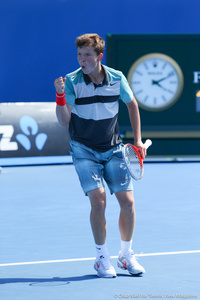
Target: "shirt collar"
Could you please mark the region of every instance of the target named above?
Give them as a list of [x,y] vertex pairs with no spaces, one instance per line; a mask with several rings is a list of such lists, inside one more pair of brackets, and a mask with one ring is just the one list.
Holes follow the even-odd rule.
[[[102,83],[102,87],[104,85],[109,85],[109,79],[107,71],[103,65],[101,65],[104,71],[105,75],[104,79]],[[84,80],[86,84],[87,85],[91,83],[92,82],[88,75],[83,73]]]

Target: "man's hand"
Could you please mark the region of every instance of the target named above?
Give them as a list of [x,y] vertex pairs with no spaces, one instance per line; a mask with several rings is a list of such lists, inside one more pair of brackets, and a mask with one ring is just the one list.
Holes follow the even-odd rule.
[[139,149],[142,159],[144,159],[147,153],[147,152],[146,148],[142,142],[143,141],[138,141],[140,142],[135,142],[134,145]]
[[66,78],[60,77],[58,78],[54,81],[54,83],[55,87],[58,94],[63,94],[64,92]]

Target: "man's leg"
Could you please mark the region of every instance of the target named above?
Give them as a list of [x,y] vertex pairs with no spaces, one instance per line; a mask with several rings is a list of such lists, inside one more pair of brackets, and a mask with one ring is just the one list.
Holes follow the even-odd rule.
[[90,200],[91,206],[90,220],[93,234],[94,238],[96,244],[101,245],[105,244],[106,238],[106,221],[105,217],[106,201],[106,196],[105,191],[103,187],[87,192]]
[[109,256],[106,245],[106,221],[105,217],[106,201],[106,196],[105,191],[103,187],[87,192],[91,203],[91,207],[90,220],[93,234],[96,246],[97,254],[96,260],[94,266],[95,270],[97,271],[97,275],[100,277],[116,277],[116,273],[112,265],[111,265]]
[[120,191],[115,194],[117,198],[120,205],[119,230],[120,228],[121,238],[121,251],[119,252],[118,261],[118,266],[124,270],[128,270],[130,274],[135,275],[139,275],[145,272],[144,268],[138,263],[131,248],[132,246],[132,239],[134,231],[135,221],[135,213],[134,200],[133,191]]
[[135,213],[134,200],[133,191],[120,191],[115,194],[118,200],[120,207],[119,227],[121,235],[121,239],[124,241],[131,241],[133,236],[134,229],[135,223]]

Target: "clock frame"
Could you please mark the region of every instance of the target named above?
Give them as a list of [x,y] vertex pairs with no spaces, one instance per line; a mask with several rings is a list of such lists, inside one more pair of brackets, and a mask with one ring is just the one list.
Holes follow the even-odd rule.
[[[162,53],[150,53],[145,55],[144,55],[135,61],[132,65],[128,73],[127,79],[133,91],[135,97],[140,107],[146,110],[153,111],[161,111],[167,109],[173,105],[179,99],[183,89],[184,83],[184,78],[183,73],[180,67],[176,61],[171,57]],[[143,76],[143,82],[135,81],[134,85],[133,80],[136,76],[142,80]],[[143,75],[144,75],[146,79],[145,83]],[[149,87],[151,81],[152,87]],[[142,70],[145,73],[141,73],[141,68]],[[158,89],[156,92],[156,86],[157,85]],[[157,79],[160,75],[161,79]],[[173,78],[175,75],[175,81]],[[155,90],[153,86],[153,85],[155,85]],[[159,68],[157,67],[159,64]],[[166,84],[168,85],[166,88]]]

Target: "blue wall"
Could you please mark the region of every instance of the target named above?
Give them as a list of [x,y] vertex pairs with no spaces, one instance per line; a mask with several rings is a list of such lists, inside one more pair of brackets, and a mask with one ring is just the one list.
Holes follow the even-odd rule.
[[[107,33],[200,33],[200,20],[199,16],[200,8],[200,0],[194,0],[81,0],[0,0],[0,66],[0,102],[17,102],[54,101],[55,95],[53,83],[54,79],[61,75],[63,76],[77,68],[75,40],[77,36],[89,32],[96,32],[105,39]],[[102,62],[106,64],[106,56]]]

